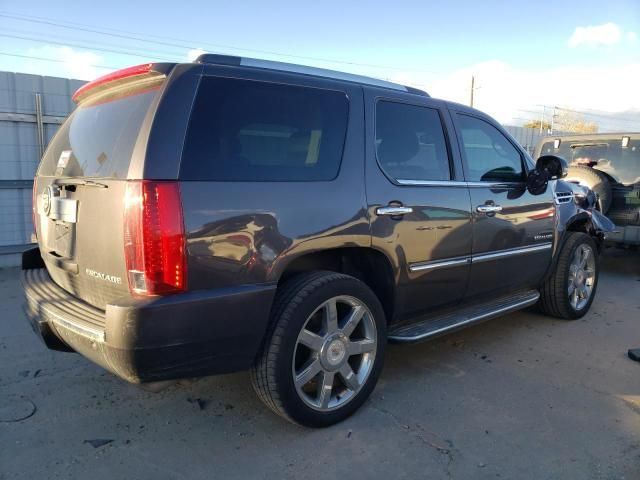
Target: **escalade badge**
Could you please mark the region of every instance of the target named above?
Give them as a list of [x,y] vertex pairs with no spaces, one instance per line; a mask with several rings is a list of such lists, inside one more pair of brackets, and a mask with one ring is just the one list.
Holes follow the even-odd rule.
[[115,275],[110,275],[87,268],[86,267],[85,272],[88,276],[115,284],[119,285],[123,283],[121,277],[113,276]]

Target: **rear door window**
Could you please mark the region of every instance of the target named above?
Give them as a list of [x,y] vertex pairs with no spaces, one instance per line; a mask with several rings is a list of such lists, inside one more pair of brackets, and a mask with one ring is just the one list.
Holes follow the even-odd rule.
[[348,100],[345,92],[265,82],[215,77],[203,77],[192,113],[182,158],[180,178],[186,180],[225,181],[321,181],[334,179],[339,172],[348,119]]
[[376,106],[376,151],[379,165],[387,175],[397,181],[407,180],[426,181],[445,181],[451,179],[449,160],[444,133],[439,113],[436,109],[387,101],[379,101]]
[[499,181],[516,182],[524,180],[524,173],[522,156],[519,150],[495,127],[482,119],[462,114],[457,114],[457,120],[462,139],[464,168],[467,181]]

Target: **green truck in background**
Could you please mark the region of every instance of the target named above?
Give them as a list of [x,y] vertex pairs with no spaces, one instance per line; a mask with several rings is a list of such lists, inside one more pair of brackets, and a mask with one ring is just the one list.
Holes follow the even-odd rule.
[[588,186],[598,194],[600,210],[608,216],[617,226],[616,232],[608,235],[608,240],[614,243],[635,246],[640,245],[640,133],[604,133],[566,136],[546,137],[539,142],[534,157],[550,154],[562,157],[569,163],[568,175],[565,180]]

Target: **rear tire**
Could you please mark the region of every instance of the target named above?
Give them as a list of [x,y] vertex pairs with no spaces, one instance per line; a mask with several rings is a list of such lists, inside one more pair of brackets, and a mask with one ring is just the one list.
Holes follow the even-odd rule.
[[598,195],[600,209],[602,213],[606,214],[611,206],[612,200],[612,188],[608,178],[604,173],[590,167],[582,165],[569,167],[567,177],[562,180],[581,184],[588,187]]
[[583,317],[588,311],[594,299],[597,287],[599,271],[599,259],[597,247],[593,239],[586,234],[579,232],[567,232],[568,237],[562,248],[554,270],[541,288],[538,306],[542,312],[561,319],[572,320]]
[[338,273],[321,271],[298,275],[288,280],[278,290],[271,315],[271,327],[267,335],[263,349],[251,371],[252,384],[260,399],[276,413],[294,423],[309,427],[326,427],[341,421],[355,412],[366,400],[374,388],[382,368],[386,343],[386,323],[383,309],[376,295],[362,282],[352,277]]

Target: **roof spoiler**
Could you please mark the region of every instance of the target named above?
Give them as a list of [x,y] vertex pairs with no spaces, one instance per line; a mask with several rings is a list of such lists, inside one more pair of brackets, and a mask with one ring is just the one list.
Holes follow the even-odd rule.
[[174,63],[146,63],[115,71],[100,77],[83,85],[73,94],[72,99],[75,103],[79,103],[92,96],[107,89],[134,81],[140,81],[145,83],[154,84],[165,78],[166,76],[176,64]]

